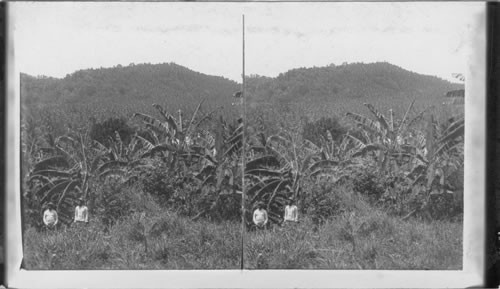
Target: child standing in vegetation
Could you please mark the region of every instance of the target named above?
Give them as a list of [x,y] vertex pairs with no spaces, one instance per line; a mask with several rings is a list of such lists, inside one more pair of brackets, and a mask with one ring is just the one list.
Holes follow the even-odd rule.
[[75,213],[74,222],[78,224],[79,222],[80,224],[83,223],[88,224],[88,210],[87,206],[84,205],[84,201],[81,197],[79,200],[79,204],[75,209]]
[[285,208],[284,218],[284,222],[285,224],[291,222],[298,222],[298,209],[293,200],[289,200],[287,205]]
[[259,203],[256,210],[254,212],[253,217],[253,221],[256,226],[260,229],[264,229],[268,221],[268,218],[266,210],[264,209],[264,205],[261,203]]
[[44,212],[43,217],[43,221],[47,229],[55,229],[56,226],[58,222],[58,215],[55,209],[55,207],[53,203],[48,203],[47,206],[47,208]]

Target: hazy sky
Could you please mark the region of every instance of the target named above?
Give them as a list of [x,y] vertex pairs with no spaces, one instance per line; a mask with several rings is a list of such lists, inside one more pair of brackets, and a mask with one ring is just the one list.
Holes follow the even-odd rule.
[[479,12],[485,8],[485,3],[462,2],[424,3],[407,2],[397,3],[169,3],[82,2],[47,3],[11,2],[11,15],[15,16],[14,25],[15,61],[20,71],[33,75],[43,75],[61,77],[80,69],[106,67],[136,63],[153,63],[174,62],[203,73],[223,76],[240,82],[242,63],[242,13],[246,16],[246,74],[275,76],[292,68],[302,67],[323,66],[333,63],[387,61],[412,71],[450,79],[451,73],[465,71],[469,43],[468,36]]

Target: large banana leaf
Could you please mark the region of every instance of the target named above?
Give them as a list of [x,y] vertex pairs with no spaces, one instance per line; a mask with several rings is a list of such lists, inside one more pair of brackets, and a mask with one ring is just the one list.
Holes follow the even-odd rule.
[[150,150],[154,148],[155,146],[156,145],[150,142],[150,141],[145,138],[138,135],[136,137],[143,145],[143,146],[146,150]]
[[390,131],[390,129],[386,119],[385,120],[385,116],[382,114],[377,110],[376,110],[374,106],[368,103],[364,103],[365,106],[373,113],[380,124],[381,128],[382,126],[386,131]]
[[405,112],[405,113],[396,132],[398,133],[403,131],[404,125],[405,127],[405,122],[406,122],[410,111],[413,107],[414,103],[415,103],[416,99],[413,99],[413,100],[410,104]]
[[357,152],[352,155],[352,157],[362,156],[369,152],[374,151],[384,151],[386,150],[385,146],[382,145],[377,143],[374,143],[366,145]]
[[427,165],[419,165],[413,169],[407,176],[410,180],[416,180],[417,178],[425,173],[427,169]]
[[102,173],[106,171],[107,170],[114,169],[118,169],[127,168],[129,164],[128,162],[122,161],[112,161],[105,163],[98,168],[97,171],[98,173]]
[[192,128],[194,125],[195,119],[205,99],[202,99],[197,106],[193,114],[189,123],[188,122],[188,126],[185,130],[186,132],[186,136],[189,136],[194,128]]
[[[281,180],[281,181],[275,188],[272,193],[272,194],[269,199],[267,203],[267,207],[270,208],[272,203],[274,202],[280,191],[280,190],[284,189],[289,182],[288,180]],[[271,209],[270,211],[272,211]]]
[[[277,186],[281,184],[283,180],[279,178],[278,178],[268,181],[265,185],[257,184],[253,187],[250,188],[247,193],[247,196],[252,196],[251,203],[253,204],[260,199],[264,194],[274,190]],[[253,195],[250,194],[250,192],[255,192]],[[256,187],[257,189],[253,188]]]
[[76,185],[79,183],[76,181],[69,180],[65,180],[58,183],[54,186],[49,189],[42,198],[40,204],[44,204],[49,201],[54,201],[59,202],[60,200],[59,195],[62,195],[61,194],[69,189],[76,187]]
[[67,160],[64,156],[55,156],[41,161],[35,164],[33,168],[33,172],[41,171],[49,169],[66,168],[70,165],[69,164]]
[[66,171],[62,171],[58,170],[46,169],[48,170],[42,170],[31,173],[33,174],[29,177],[31,178],[35,178],[39,176],[47,177],[52,178],[71,178],[72,174],[72,173]]
[[162,144],[156,146],[152,149],[142,155],[141,158],[151,157],[160,152],[168,151],[172,152],[176,152],[177,150],[177,148],[172,145],[168,144]]
[[339,163],[337,161],[329,160],[322,160],[312,164],[310,167],[308,167],[307,171],[313,172],[318,170],[319,169],[329,169],[333,167],[338,166]]
[[276,166],[280,166],[280,163],[278,159],[273,155],[267,155],[255,159],[248,162],[246,165],[245,171],[247,171],[259,168]]
[[161,131],[168,132],[169,130],[168,126],[167,126],[163,123],[155,118],[152,117],[148,115],[140,113],[136,113],[132,116],[141,120],[148,125],[149,125],[153,128],[157,129]]
[[256,169],[247,170],[246,169],[245,174],[250,175],[259,176],[278,177],[283,175],[284,174],[283,171],[279,170],[275,170],[263,168],[258,168]]
[[439,143],[443,143],[452,140],[456,139],[456,138],[464,135],[465,124],[464,119],[461,119],[453,123],[443,132],[443,136],[438,140]]
[[167,128],[166,126],[167,131],[170,127],[175,133],[178,129],[178,126],[176,122],[174,117],[167,112],[163,107],[157,104],[153,104],[153,107],[157,109],[163,117],[166,122],[167,122],[168,126]]
[[361,115],[349,112],[345,115],[351,118],[357,123],[366,129],[373,132],[378,133],[382,133],[382,129],[380,123],[372,120],[368,118]]

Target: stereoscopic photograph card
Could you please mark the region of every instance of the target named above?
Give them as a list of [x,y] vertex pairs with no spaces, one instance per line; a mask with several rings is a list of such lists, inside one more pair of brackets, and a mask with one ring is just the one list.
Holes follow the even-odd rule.
[[484,281],[485,115],[486,3],[474,2],[183,2],[8,2],[8,33],[7,162],[10,168],[6,180],[8,207],[7,286],[23,288],[121,287],[125,288],[358,287],[459,287],[480,285]]

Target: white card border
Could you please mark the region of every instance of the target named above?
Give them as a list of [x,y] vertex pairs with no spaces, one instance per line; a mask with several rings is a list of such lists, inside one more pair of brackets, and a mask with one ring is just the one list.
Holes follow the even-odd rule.
[[[486,3],[484,12],[477,16],[477,23],[471,41],[476,44],[470,58],[466,86],[465,174],[464,213],[464,243],[463,270],[455,271],[389,271],[305,270],[268,270],[264,271],[234,270],[146,271],[28,271],[20,269],[22,257],[20,211],[20,158],[20,130],[19,73],[15,66],[15,52],[12,31],[8,31],[7,64],[8,74],[6,105],[7,124],[6,129],[6,203],[7,207],[6,270],[7,286],[14,288],[277,288],[383,288],[396,287],[400,288],[429,287],[433,288],[481,286],[484,282],[485,258],[484,246],[485,242],[485,173],[486,121],[485,116],[486,86]],[[11,24],[16,15],[8,15],[8,23]],[[7,4],[7,12],[13,3]]]

